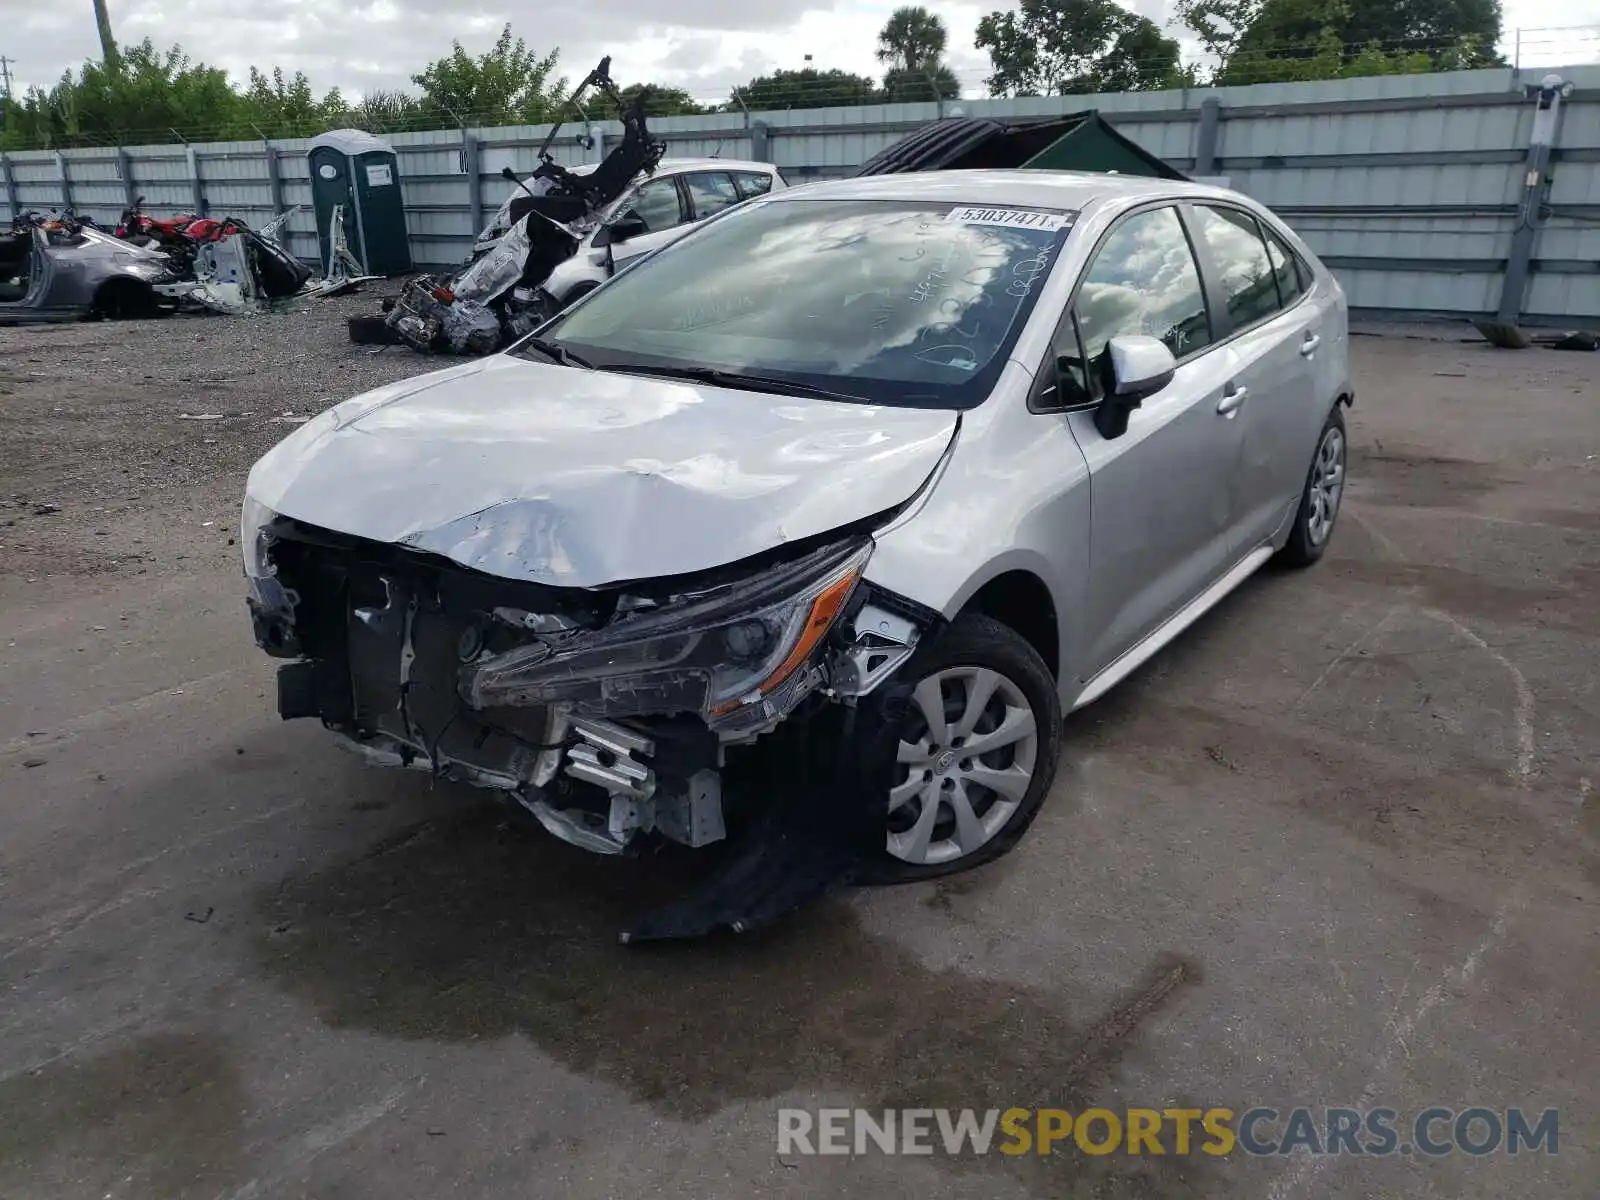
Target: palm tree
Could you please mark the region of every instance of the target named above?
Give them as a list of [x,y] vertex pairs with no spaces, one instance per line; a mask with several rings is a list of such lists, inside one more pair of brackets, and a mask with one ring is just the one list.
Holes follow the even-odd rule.
[[894,11],[879,34],[876,57],[892,71],[927,71],[937,69],[947,46],[947,30],[939,17],[922,6],[904,6]]

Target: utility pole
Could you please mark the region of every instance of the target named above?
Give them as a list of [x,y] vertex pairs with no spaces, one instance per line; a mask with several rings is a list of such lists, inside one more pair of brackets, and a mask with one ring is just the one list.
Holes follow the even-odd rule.
[[[0,132],[4,132],[7,122],[11,115],[12,101],[11,79],[9,67],[14,60],[0,54]],[[9,169],[9,163],[5,168],[3,181],[8,185],[7,190],[11,192]]]
[[108,67],[114,67],[118,61],[118,53],[114,39],[106,0],[93,0],[93,2],[104,64]]

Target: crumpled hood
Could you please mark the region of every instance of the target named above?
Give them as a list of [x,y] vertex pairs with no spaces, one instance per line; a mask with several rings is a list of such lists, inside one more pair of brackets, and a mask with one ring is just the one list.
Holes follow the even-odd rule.
[[495,355],[379,389],[334,407],[290,434],[250,471],[247,494],[275,511],[327,529],[440,554],[464,566],[508,578],[584,588],[708,569],[847,524],[909,499],[937,465],[957,426],[956,413],[792,398],[602,371],[589,371]]

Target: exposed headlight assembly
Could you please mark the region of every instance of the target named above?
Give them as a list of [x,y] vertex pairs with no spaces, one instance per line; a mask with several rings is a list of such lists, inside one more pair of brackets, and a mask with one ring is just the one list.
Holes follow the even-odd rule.
[[622,617],[598,632],[530,644],[466,665],[461,678],[461,696],[475,708],[565,703],[593,715],[699,712],[713,728],[725,731],[760,726],[784,715],[815,682],[814,652],[849,601],[873,548],[869,539],[825,548],[741,582],[720,586],[656,609]]
[[278,514],[246,493],[242,506],[239,544],[242,548],[244,572],[250,579],[262,579],[271,577],[276,573],[268,554],[270,543],[267,528]]

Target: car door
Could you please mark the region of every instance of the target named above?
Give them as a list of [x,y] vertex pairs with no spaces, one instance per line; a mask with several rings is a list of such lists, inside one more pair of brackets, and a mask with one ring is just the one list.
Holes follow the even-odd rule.
[[[1216,346],[1198,262],[1175,203],[1135,210],[1112,227],[1096,250],[1076,290],[1056,353],[1079,364],[1086,401],[1067,417],[1088,464],[1092,500],[1090,573],[1079,633],[1087,675],[1093,675],[1143,640],[1231,566],[1235,472],[1241,451],[1241,428],[1228,414],[1224,391],[1232,372],[1232,357]],[[1091,406],[1100,399],[1109,339],[1131,333],[1158,337],[1171,349],[1178,363],[1173,381],[1133,411],[1124,434],[1110,439],[1099,433]]]
[[663,175],[648,180],[639,186],[628,201],[618,211],[618,215],[636,216],[645,224],[646,232],[613,245],[613,258],[618,268],[673,241],[686,231],[689,216],[677,175]]
[[1279,241],[1276,257],[1256,217],[1241,207],[1222,203],[1192,204],[1186,209],[1216,300],[1218,323],[1224,326],[1237,366],[1233,382],[1243,446],[1237,480],[1238,554],[1267,542],[1289,516],[1301,493],[1315,435],[1323,414],[1316,413],[1318,391],[1314,356],[1320,343],[1318,308],[1302,302],[1292,251]]

